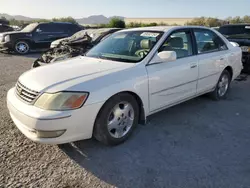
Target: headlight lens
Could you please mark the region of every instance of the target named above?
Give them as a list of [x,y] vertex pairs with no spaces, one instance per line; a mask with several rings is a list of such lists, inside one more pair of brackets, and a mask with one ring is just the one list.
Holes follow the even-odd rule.
[[49,93],[45,93],[40,96],[37,100],[34,105],[42,109],[49,110],[61,111],[66,110],[72,110],[80,108],[85,102],[87,100],[88,94],[89,93],[83,92],[58,92],[60,93],[55,93],[53,94]]
[[10,40],[10,36],[8,35],[7,34],[4,38],[5,43],[6,42],[9,42]]
[[50,46],[50,48],[55,48],[58,44],[59,43],[54,43],[52,42]]

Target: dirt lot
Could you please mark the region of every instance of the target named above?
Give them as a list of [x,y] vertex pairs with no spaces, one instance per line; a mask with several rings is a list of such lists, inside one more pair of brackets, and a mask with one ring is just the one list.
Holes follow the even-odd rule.
[[36,55],[25,57],[0,55],[0,183],[0,187],[113,187],[146,187],[151,188],[155,187],[180,188],[244,188],[250,186],[250,107],[250,80],[233,83],[231,92],[227,100],[218,102],[212,101],[206,96],[195,99],[159,113],[149,118],[147,126],[139,126],[129,141],[118,147],[106,147],[93,140],[79,142],[58,147],[54,146],[37,144],[27,139],[20,133],[11,120],[6,107],[6,93],[15,83],[19,75],[30,68],[31,63]]

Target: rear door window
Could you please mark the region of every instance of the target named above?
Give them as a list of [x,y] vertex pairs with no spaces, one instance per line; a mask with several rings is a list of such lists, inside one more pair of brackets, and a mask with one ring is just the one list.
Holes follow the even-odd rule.
[[36,29],[37,32],[45,33],[54,31],[54,27],[51,27],[51,24],[40,24]]
[[73,24],[67,24],[69,25],[65,25],[65,30],[70,33],[75,33],[83,29],[83,28],[80,27],[80,26]]
[[213,52],[224,50],[228,49],[227,48],[227,47],[223,40],[215,33],[209,30],[203,29],[195,29],[194,32],[195,35],[198,52],[198,54],[208,53]]
[[40,24],[36,29],[36,31],[44,33],[63,33],[65,29],[63,29],[65,28],[61,26],[64,24],[49,23],[47,24]]

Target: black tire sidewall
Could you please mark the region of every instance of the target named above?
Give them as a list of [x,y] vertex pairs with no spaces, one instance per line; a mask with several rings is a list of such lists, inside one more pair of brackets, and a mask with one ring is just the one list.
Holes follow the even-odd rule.
[[[135,99],[132,95],[124,93],[115,96],[108,100],[100,111],[96,119],[95,125],[94,126],[94,130],[93,134],[96,139],[101,142],[107,145],[117,145],[122,143],[128,139],[137,125],[139,121],[139,107],[136,100]],[[107,119],[109,114],[116,104],[123,101],[125,101],[131,104],[134,110],[135,116],[134,122],[131,128],[127,134],[124,137],[120,138],[115,138],[111,136],[108,130],[107,123]]]

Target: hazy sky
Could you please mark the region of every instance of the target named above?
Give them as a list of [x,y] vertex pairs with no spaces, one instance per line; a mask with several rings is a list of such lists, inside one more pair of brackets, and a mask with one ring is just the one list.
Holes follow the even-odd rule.
[[86,17],[92,15],[98,15],[102,14],[106,16],[112,16],[114,15],[128,17],[186,17],[209,16],[223,18],[230,16],[237,16],[250,15],[250,0],[0,0],[0,13],[6,13],[14,15],[21,15],[39,18],[47,18],[71,16],[77,18]]

